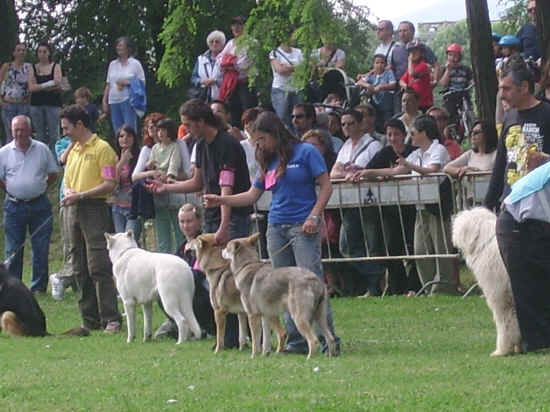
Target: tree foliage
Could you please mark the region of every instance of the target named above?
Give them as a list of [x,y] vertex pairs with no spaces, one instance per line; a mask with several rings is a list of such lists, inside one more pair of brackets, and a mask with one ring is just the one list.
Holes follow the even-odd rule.
[[503,16],[502,15],[500,23],[502,28],[501,34],[511,34],[515,35],[526,21],[528,21],[527,10],[527,0],[499,0],[499,4],[506,6],[506,9]]
[[165,48],[158,39],[167,10],[167,0],[136,0],[130,1],[104,0],[100,2],[92,0],[17,0],[17,12],[21,19],[20,29],[22,37],[33,53],[39,42],[46,41],[54,48],[54,59],[62,64],[64,74],[68,76],[73,88],[87,85],[98,98],[104,90],[106,73],[109,61],[115,58],[114,41],[121,36],[127,36],[136,42],[137,56],[145,68],[150,106],[161,105],[160,99],[165,99],[169,91],[156,82],[155,73]]
[[461,20],[455,24],[441,29],[434,37],[429,44],[441,65],[444,65],[446,60],[446,50],[449,45],[453,43],[460,44],[464,50],[462,63],[471,67],[470,48],[470,36],[466,20]]
[[323,39],[346,51],[346,72],[354,74],[365,70],[370,63],[370,55],[374,37],[373,26],[368,20],[369,10],[365,7],[355,6],[348,0],[262,0],[257,8],[253,9],[247,22],[243,41],[254,64],[250,72],[251,82],[264,90],[263,96],[268,95],[272,73],[268,54],[283,42],[290,41],[303,51],[305,62],[296,68],[293,81],[298,88],[304,88],[313,75],[314,66],[311,55],[312,51],[321,46]]
[[170,87],[179,87],[187,85],[196,57],[206,49],[206,38],[209,33],[214,30],[224,31],[228,40],[230,33],[229,29],[232,17],[239,15],[247,16],[256,3],[251,0],[245,0],[237,2],[229,2],[222,0],[170,0],[165,20],[159,38],[164,47],[164,53],[160,62],[157,75],[159,80]]
[[14,0],[0,0],[0,10],[3,10],[0,14],[0,35],[3,40],[0,44],[0,62],[8,61],[11,60],[11,53],[17,41],[17,30],[18,22],[15,10]]

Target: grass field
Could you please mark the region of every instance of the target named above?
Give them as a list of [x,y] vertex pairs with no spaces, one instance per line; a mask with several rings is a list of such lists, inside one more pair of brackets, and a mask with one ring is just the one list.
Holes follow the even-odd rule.
[[[274,355],[251,360],[249,351],[228,350],[215,356],[212,352],[213,338],[176,345],[172,339],[141,343],[142,317],[138,318],[138,342],[126,344],[126,332],[112,336],[97,331],[85,338],[58,336],[64,331],[80,323],[75,295],[69,290],[64,301],[56,302],[49,295],[37,297],[47,317],[51,337],[14,339],[0,333],[0,411],[162,411],[311,410],[442,411],[461,410],[522,411],[549,410],[550,355],[541,353],[494,359],[488,356],[495,346],[495,332],[490,313],[483,298],[431,297],[340,298],[332,300],[336,330],[342,341],[342,356],[330,359],[320,355],[309,361],[299,355]],[[52,247],[52,272],[60,267],[60,243],[56,233]],[[159,309],[155,307],[154,326],[159,326],[163,319]]]

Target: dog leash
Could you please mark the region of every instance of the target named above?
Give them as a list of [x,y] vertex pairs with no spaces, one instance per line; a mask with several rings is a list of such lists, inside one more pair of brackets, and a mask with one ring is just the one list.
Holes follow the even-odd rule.
[[[24,246],[25,245],[25,241],[23,241],[15,250],[12,254],[5,259],[3,263],[7,268],[13,259],[20,251]],[[30,235],[29,240],[33,238],[53,217],[53,212],[49,217],[45,219],[35,231]]]
[[293,237],[285,244],[279,249],[275,252],[274,253],[270,253],[269,255],[271,259],[281,253],[292,244],[295,242],[297,237]]

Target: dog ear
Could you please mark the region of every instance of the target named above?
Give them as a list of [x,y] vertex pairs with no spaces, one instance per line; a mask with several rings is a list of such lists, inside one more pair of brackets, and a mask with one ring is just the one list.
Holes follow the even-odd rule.
[[196,251],[202,247],[202,242],[200,238],[195,238],[188,241],[185,246],[185,251],[194,250]]
[[110,247],[111,243],[111,235],[109,233],[105,232],[104,235],[107,243],[107,247]]
[[126,236],[131,239],[135,238],[134,237],[134,234],[133,229],[130,229],[126,232]]
[[256,244],[260,236],[260,234],[261,233],[257,232],[248,237],[248,243],[253,246]]

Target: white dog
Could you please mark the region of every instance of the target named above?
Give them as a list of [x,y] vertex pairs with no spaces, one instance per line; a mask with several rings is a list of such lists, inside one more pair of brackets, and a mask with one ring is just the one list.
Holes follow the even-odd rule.
[[497,242],[495,229],[496,223],[496,215],[483,207],[477,207],[459,213],[454,217],[452,239],[455,246],[461,250],[468,266],[472,271],[486,298],[488,306],[492,312],[497,331],[496,349],[490,356],[502,356],[520,352],[521,335],[518,323],[515,304],[508,275],[500,254]]
[[159,253],[153,253],[139,248],[131,231],[125,233],[111,234],[105,233],[110,258],[113,264],[113,273],[115,277],[118,291],[123,301],[127,317],[128,331],[127,343],[135,339],[136,304],[142,304],[144,315],[144,342],[152,337],[152,304],[159,296],[166,312],[176,323],[178,330],[178,345],[188,338],[189,326],[195,338],[201,338],[201,330],[193,311],[192,306],[195,286],[192,272],[188,264],[182,259],[174,255]]

